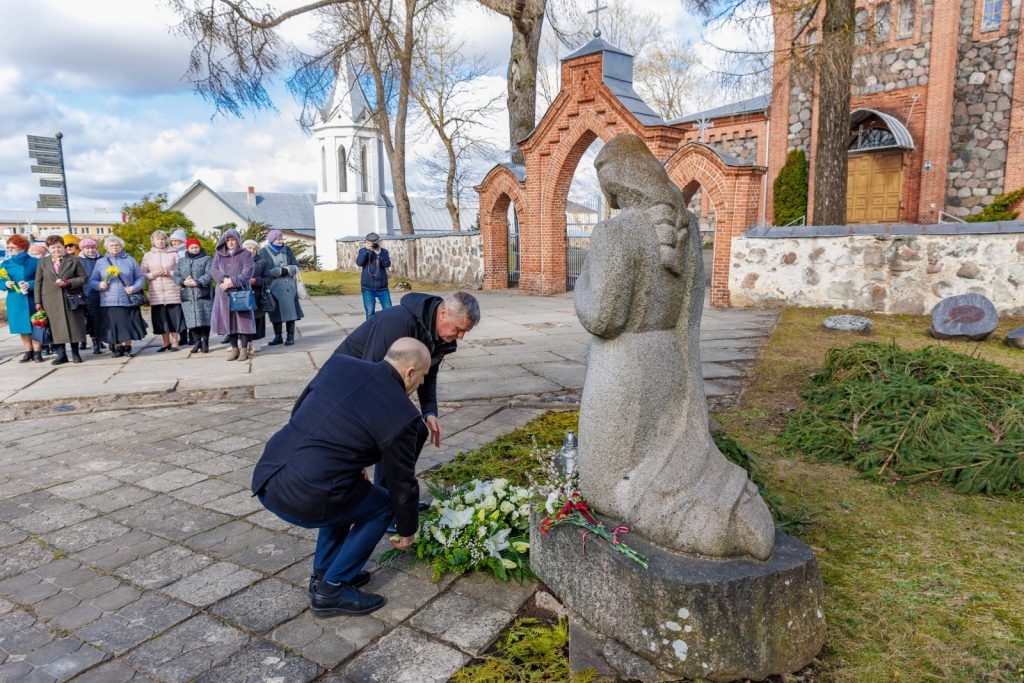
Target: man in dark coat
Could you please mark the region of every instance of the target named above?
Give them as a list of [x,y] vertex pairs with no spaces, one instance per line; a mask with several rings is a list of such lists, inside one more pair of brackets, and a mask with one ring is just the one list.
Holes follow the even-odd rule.
[[[410,547],[418,526],[417,513],[419,489],[414,466],[423,442],[420,429],[422,416],[408,397],[421,385],[430,367],[430,354],[423,344],[413,338],[401,338],[389,347],[382,362],[368,362],[337,354],[332,355],[297,400],[288,423],[269,440],[253,473],[252,490],[267,509],[290,523],[319,530],[309,588],[312,614],[320,617],[368,614],[386,603],[382,596],[358,590],[371,578],[363,568],[393,516],[400,539],[391,543],[400,550]],[[373,466],[385,472],[390,485],[387,490],[366,480],[365,468]]]
[[[442,438],[442,430],[438,417],[436,387],[438,370],[445,356],[456,351],[458,342],[480,321],[480,311],[477,299],[467,292],[458,291],[443,298],[427,294],[411,293],[404,296],[398,305],[378,312],[355,329],[337,348],[333,355],[344,355],[371,361],[380,361],[392,343],[403,337],[415,337],[428,348],[431,358],[430,370],[417,394],[431,442],[439,448]],[[382,482],[375,471],[376,483]]]

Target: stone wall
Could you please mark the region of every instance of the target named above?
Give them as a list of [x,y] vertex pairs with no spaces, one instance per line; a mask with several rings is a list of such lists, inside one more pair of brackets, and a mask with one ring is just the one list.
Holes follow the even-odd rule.
[[733,237],[728,282],[731,306],[815,306],[887,313],[926,314],[942,299],[955,294],[978,293],[988,297],[1002,314],[1024,315],[1024,220],[1005,223],[918,225],[803,226],[796,228],[753,228],[742,237]]
[[[955,102],[950,137],[950,161],[948,171],[948,212],[963,217],[978,213],[1001,193],[1019,188],[1004,188],[1004,179],[1013,95],[1018,35],[1016,31],[1006,35],[999,31],[981,34],[975,24],[975,3],[963,3],[961,7],[961,25],[957,68],[953,85]],[[1011,9],[1004,4],[1004,12],[1009,13]]]
[[[469,232],[456,234],[404,235],[382,236],[382,246],[388,250],[392,263],[389,274],[391,284],[400,279],[410,279],[454,285],[468,289],[481,289],[483,279],[483,261],[480,232]],[[356,253],[364,244],[363,237],[349,237],[337,241],[339,270],[352,272],[360,270],[355,264]]]

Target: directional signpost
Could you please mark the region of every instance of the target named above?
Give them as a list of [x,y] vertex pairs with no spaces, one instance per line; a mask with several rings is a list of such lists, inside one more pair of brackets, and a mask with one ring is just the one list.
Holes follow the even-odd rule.
[[71,230],[70,210],[67,199],[66,181],[62,148],[62,133],[58,132],[52,137],[27,135],[28,156],[37,162],[31,166],[31,172],[45,176],[59,176],[59,178],[47,177],[39,178],[40,186],[46,188],[58,188],[62,189],[62,194],[40,194],[37,203],[37,208],[65,208],[69,234]]

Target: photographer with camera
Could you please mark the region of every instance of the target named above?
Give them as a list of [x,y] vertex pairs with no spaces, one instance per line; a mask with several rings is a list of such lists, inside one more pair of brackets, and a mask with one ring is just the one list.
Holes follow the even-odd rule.
[[361,286],[363,302],[366,319],[374,315],[377,300],[379,299],[382,311],[392,306],[388,283],[387,269],[391,267],[390,257],[387,249],[381,247],[378,234],[372,232],[367,234],[364,247],[360,248],[356,258],[356,265],[362,269],[361,278]]

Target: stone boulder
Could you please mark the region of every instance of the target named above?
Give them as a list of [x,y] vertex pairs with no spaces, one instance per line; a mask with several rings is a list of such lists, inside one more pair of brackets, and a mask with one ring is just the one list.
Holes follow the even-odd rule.
[[998,325],[998,314],[992,302],[983,295],[971,293],[948,297],[942,300],[933,308],[931,333],[934,338],[976,341],[982,341],[994,332]]
[[1024,327],[1019,327],[1010,331],[1007,335],[1005,341],[1008,346],[1024,349]]
[[866,317],[853,315],[836,315],[826,318],[823,322],[823,327],[827,330],[833,331],[848,332],[867,335],[872,332],[872,321]]

